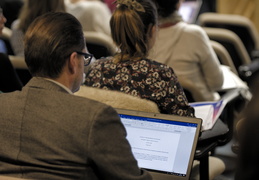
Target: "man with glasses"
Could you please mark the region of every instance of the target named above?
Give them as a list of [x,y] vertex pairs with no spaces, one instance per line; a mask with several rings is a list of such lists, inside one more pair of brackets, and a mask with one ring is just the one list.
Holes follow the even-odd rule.
[[25,60],[33,77],[24,88],[20,91],[9,93],[0,94],[0,140],[1,144],[0,149],[0,174],[8,176],[19,177],[30,179],[62,179],[117,180],[121,179],[134,180],[152,179],[146,171],[139,170],[137,163],[132,154],[130,146],[126,138],[126,132],[115,110],[111,107],[95,101],[71,94],[77,91],[82,83],[84,71],[84,65],[88,65],[91,61],[92,55],[87,53],[82,27],[78,20],[73,16],[67,13],[57,12],[55,13],[48,13],[37,18],[30,26],[25,35]]

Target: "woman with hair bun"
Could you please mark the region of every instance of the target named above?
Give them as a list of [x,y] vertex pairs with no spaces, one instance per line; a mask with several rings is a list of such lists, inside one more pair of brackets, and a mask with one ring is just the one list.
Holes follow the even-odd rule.
[[116,0],[117,7],[112,16],[110,21],[111,33],[113,40],[120,50],[117,54],[112,57],[103,58],[93,63],[87,74],[85,84],[88,86],[92,86],[98,88],[121,91],[125,93],[155,102],[158,106],[161,113],[171,114],[194,117],[194,110],[189,104],[181,86],[172,68],[166,65],[147,58],[150,50],[153,46],[155,42],[157,31],[157,13],[155,5],[150,0]]

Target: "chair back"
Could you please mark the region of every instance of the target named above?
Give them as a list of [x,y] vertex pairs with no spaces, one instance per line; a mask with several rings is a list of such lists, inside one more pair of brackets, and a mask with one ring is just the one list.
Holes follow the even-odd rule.
[[205,27],[202,29],[204,29],[210,39],[219,43],[225,47],[233,61],[233,63],[236,69],[239,69],[240,66],[250,64],[252,60],[251,59],[244,45],[238,36],[233,32],[229,30],[220,28],[211,28]]
[[98,59],[102,57],[104,57],[111,56],[115,54],[117,50],[116,46],[113,43],[113,41],[111,37],[105,34],[100,32],[86,31],[85,30],[84,35],[86,40],[86,44],[89,52],[94,55],[95,58]]
[[229,53],[225,47],[221,44],[219,42],[213,41],[212,40],[210,41],[213,48],[221,64],[225,65],[229,67],[230,67],[231,71],[235,73],[238,77],[238,72]]
[[259,35],[254,24],[253,23],[250,19],[244,16],[232,14],[228,14],[210,13],[204,13],[199,16],[198,22],[201,26],[205,27],[222,28],[230,30],[237,34],[243,43],[251,59],[253,56],[253,51],[255,50],[259,50]]
[[27,179],[15,177],[5,176],[0,176],[0,180],[25,180]]
[[92,87],[86,86],[81,86],[79,91],[74,94],[76,95],[94,100],[104,103],[113,107],[114,108],[126,109],[139,111],[150,112],[158,113],[160,112],[156,103],[150,100],[144,99],[127,94],[126,93],[114,90],[109,90]]

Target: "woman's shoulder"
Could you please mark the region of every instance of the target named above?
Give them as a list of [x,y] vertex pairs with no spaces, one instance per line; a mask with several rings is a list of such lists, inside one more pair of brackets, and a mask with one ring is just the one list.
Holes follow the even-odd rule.
[[148,63],[154,68],[154,67],[161,71],[173,71],[173,69],[169,66],[165,64],[152,59],[145,59],[142,61],[146,61]]
[[179,27],[182,26],[183,28],[182,27],[183,31],[183,34],[190,36],[202,36],[206,35],[206,33],[204,29],[200,26],[195,24],[189,24],[185,22],[180,22]]

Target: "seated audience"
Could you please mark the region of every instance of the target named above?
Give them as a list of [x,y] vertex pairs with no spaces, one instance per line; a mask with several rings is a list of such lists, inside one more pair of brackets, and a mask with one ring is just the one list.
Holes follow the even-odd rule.
[[109,23],[111,16],[111,12],[108,7],[104,2],[98,0],[94,1],[84,0],[65,0],[66,8],[67,12],[72,14],[73,15],[79,20],[83,27],[83,31],[91,31],[100,32],[110,36],[110,30]]
[[12,29],[11,44],[15,55],[18,56],[24,56],[24,48],[23,41],[25,32],[27,31],[28,27],[35,18],[45,13],[50,12],[63,12],[65,11],[65,7],[64,0],[25,0],[23,8],[22,6],[21,12],[18,19],[13,22],[11,28]]
[[25,35],[25,60],[31,73],[34,77],[30,81],[21,91],[0,94],[0,125],[1,129],[0,136],[0,175],[30,179],[50,179],[63,180],[67,179],[112,180],[118,179],[137,180],[152,180],[148,172],[139,169],[137,162],[132,154],[130,145],[126,139],[126,132],[124,127],[120,120],[118,115],[114,109],[99,102],[71,94],[78,90],[83,80],[84,66],[89,64],[91,60],[91,55],[86,53],[86,46],[81,24],[75,17],[70,14],[63,12],[51,12],[38,17],[29,27]]
[[[0,88],[0,92],[11,92],[17,90],[21,90],[22,86],[23,86],[10,61],[7,55],[3,53],[0,50]],[[1,7],[0,10],[0,35],[2,34],[2,30],[5,24],[6,20],[6,19],[2,12]],[[0,45],[2,42],[4,46],[4,42],[0,41]],[[1,46],[0,48],[1,50]]]
[[[149,57],[166,64],[173,68],[182,86],[190,91],[195,101],[215,101],[220,99],[220,95],[216,92],[222,87],[223,81],[223,75],[219,61],[211,45],[208,37],[204,30],[197,25],[185,23],[178,12],[182,0],[153,0],[157,5],[159,18],[159,27],[160,29],[158,33],[157,39]],[[192,86],[192,90],[185,87]]]
[[100,88],[120,91],[135,96],[145,99],[149,99],[157,104],[161,113],[174,114],[184,116],[194,116],[194,109],[189,105],[183,90],[174,73],[173,69],[166,65],[147,58],[150,49],[155,42],[157,29],[157,14],[155,5],[151,2],[147,0],[141,0],[137,1],[131,0],[121,0],[116,2],[117,4],[117,8],[113,14],[110,22],[112,37],[117,46],[120,47],[120,52],[113,57],[109,57],[98,60],[93,63],[86,76],[85,85]]

